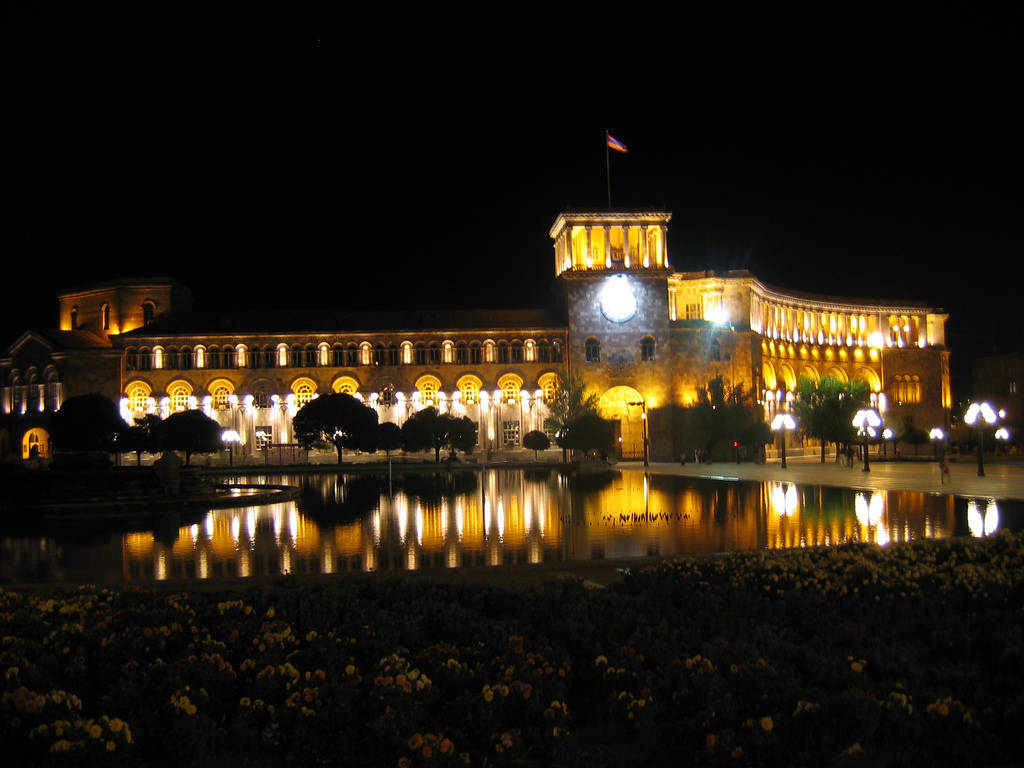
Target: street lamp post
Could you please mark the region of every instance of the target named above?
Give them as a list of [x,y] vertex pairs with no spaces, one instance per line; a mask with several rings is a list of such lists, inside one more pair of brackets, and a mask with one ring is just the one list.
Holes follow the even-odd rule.
[[863,437],[863,445],[864,459],[863,472],[869,472],[868,441],[868,436],[875,436],[875,430],[882,425],[881,419],[877,412],[873,409],[862,409],[857,412],[853,419],[853,426],[857,429],[859,434]]
[[[887,451],[886,449],[887,441],[893,440],[895,435],[891,428],[886,427],[882,432],[882,438],[883,456],[887,458]],[[895,444],[894,445],[894,459],[896,456]]]
[[236,430],[231,429],[222,431],[221,438],[222,442],[227,446],[229,454],[229,466],[233,466],[233,451],[234,445],[240,442],[240,435]]
[[983,452],[984,428],[986,424],[994,424],[997,419],[997,415],[988,402],[978,403],[971,402],[963,419],[968,425],[976,427],[978,440],[977,449],[977,476],[984,477]]
[[787,412],[781,412],[776,415],[771,424],[771,429],[777,432],[781,432],[781,468],[787,468],[786,455],[786,431],[797,428],[795,420],[791,414]]
[[938,461],[939,455],[939,443],[945,440],[945,432],[940,428],[937,427],[930,430],[929,436],[933,443],[933,455],[935,460]]

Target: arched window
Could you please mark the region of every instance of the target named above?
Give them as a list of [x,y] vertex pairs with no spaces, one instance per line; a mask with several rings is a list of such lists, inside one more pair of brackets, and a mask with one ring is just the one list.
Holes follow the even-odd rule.
[[143,325],[148,325],[152,323],[155,317],[155,307],[154,303],[150,301],[147,301],[142,303]]
[[249,351],[249,367],[253,369],[261,368],[263,360],[263,349],[258,345],[254,345]]
[[235,367],[236,357],[236,351],[233,346],[227,345],[222,349],[221,364],[222,368],[231,368]]
[[468,361],[468,348],[466,342],[457,342],[455,349],[455,362],[458,364],[466,364]]
[[182,347],[179,354],[179,366],[181,370],[190,370],[193,366],[192,350],[188,347]]
[[218,410],[224,410],[228,408],[230,395],[233,393],[233,387],[229,381],[223,379],[219,379],[211,383],[209,390],[212,398],[212,406]]
[[713,339],[707,350],[707,359],[711,361],[721,361],[721,346],[718,339]]
[[129,371],[133,371],[138,369],[138,351],[134,348],[127,348],[125,354],[125,369]]
[[425,365],[427,361],[426,348],[423,343],[416,343],[414,349],[414,364],[419,365]]
[[125,394],[128,401],[128,407],[134,417],[145,415],[148,411],[149,399],[151,392],[149,386],[142,382],[132,382],[126,387]]
[[164,368],[170,370],[177,370],[179,367],[179,350],[175,347],[170,347],[165,350],[164,357]]
[[101,308],[101,316],[102,330],[106,331],[110,329],[110,304],[103,304]]
[[399,363],[399,351],[397,345],[392,344],[387,347],[386,361],[385,364],[389,366],[397,366]]
[[303,350],[301,345],[293,345],[290,350],[289,358],[291,367],[302,367],[303,355]]
[[146,371],[151,369],[151,351],[145,348],[139,349],[138,358],[138,370],[142,370]]
[[524,380],[513,374],[506,374],[499,379],[497,387],[501,390],[503,402],[510,404],[518,403]]
[[315,383],[308,379],[299,379],[292,385],[292,391],[295,396],[295,405],[300,408],[312,400],[316,392],[316,387]]
[[470,364],[477,365],[481,363],[483,358],[481,344],[478,342],[472,342],[469,347],[469,360]]
[[169,385],[167,392],[170,404],[170,410],[172,413],[186,410],[188,407],[188,402],[189,398],[192,394],[192,389],[190,385],[185,382],[178,381]]
[[506,364],[510,362],[509,343],[502,341],[497,344],[497,362],[501,364]]
[[70,327],[73,331],[78,328],[78,309],[73,307],[70,311]]
[[428,352],[428,360],[431,365],[439,365],[441,362],[441,346],[438,342],[433,342],[429,345]]
[[559,377],[554,373],[547,373],[540,377],[538,384],[543,393],[544,403],[551,403],[556,395],[560,386]]
[[551,362],[551,346],[549,342],[544,339],[537,344],[537,361],[543,363],[547,363]]
[[478,404],[482,383],[480,379],[474,376],[467,375],[460,378],[457,383],[457,387],[461,394],[462,403],[467,406]]
[[592,363],[600,362],[600,343],[596,338],[590,337],[585,342],[585,362]]
[[656,348],[655,339],[649,336],[645,336],[640,343],[640,357],[642,361],[654,361]]
[[437,405],[440,382],[436,377],[430,376],[424,376],[416,381],[416,389],[419,391],[423,405],[427,407]]
[[563,346],[561,342],[556,340],[552,342],[552,351],[551,362],[555,363],[559,363],[563,362]]
[[316,347],[311,344],[307,344],[304,349],[303,360],[303,365],[306,367],[315,367],[317,364],[317,354]]
[[332,347],[331,356],[332,365],[336,367],[343,367],[346,363],[344,347],[340,344],[336,344]]
[[354,395],[358,392],[359,384],[357,380],[350,376],[341,376],[332,383],[332,388],[335,393],[342,393]]
[[522,363],[524,360],[524,347],[522,341],[513,341],[510,346],[511,360],[512,363]]
[[211,369],[217,369],[221,368],[221,353],[219,348],[215,345],[208,348],[206,354],[206,363],[205,367]]

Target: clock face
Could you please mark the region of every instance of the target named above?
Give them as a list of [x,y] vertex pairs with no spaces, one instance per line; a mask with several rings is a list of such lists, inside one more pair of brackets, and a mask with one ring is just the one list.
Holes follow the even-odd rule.
[[612,322],[621,323],[626,321],[633,317],[637,309],[637,300],[627,277],[623,275],[617,275],[607,279],[600,293],[599,298],[600,307],[603,315]]

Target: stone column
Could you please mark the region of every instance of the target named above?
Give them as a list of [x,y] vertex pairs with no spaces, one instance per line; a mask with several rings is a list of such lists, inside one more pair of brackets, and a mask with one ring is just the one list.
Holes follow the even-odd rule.
[[612,265],[612,262],[610,240],[610,227],[607,225],[602,226],[604,242],[604,259],[605,267],[609,269]]
[[650,266],[650,258],[647,235],[647,225],[641,225],[640,229],[641,237],[641,265],[646,268]]

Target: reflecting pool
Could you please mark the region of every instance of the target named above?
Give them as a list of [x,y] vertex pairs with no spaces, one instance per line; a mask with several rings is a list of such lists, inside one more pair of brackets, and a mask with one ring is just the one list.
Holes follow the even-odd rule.
[[192,515],[159,520],[148,531],[88,527],[30,530],[0,538],[0,583],[62,582],[125,583],[235,578],[288,574],[403,570],[525,564],[826,545],[860,541],[880,544],[957,535],[984,535],[1003,527],[1022,528],[1024,504],[909,492],[864,491],[776,482],[734,482],[623,471],[599,478],[565,476],[553,470],[504,469],[405,473],[391,477],[361,474],[279,475],[237,478],[239,482],[285,484],[301,487],[299,499],[276,504],[197,511]]

